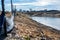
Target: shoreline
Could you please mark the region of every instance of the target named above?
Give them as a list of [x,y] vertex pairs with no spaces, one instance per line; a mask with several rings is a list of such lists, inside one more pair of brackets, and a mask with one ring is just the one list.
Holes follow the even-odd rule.
[[[59,29],[54,28],[54,26],[48,25],[37,21],[37,20],[34,20],[32,17],[37,17],[37,16],[32,16],[32,17],[30,17],[33,21],[36,21],[38,23],[45,25],[45,26],[48,26],[54,29],[59,30],[60,31]],[[48,18],[52,18],[52,17],[48,17]],[[53,18],[56,18],[56,17],[53,17]],[[57,27],[56,25],[55,27]],[[46,18],[47,18],[47,17]]]
[[[60,31],[60,30],[59,30],[47,25],[45,25],[34,20],[30,18],[32,20],[38,24],[38,25],[42,25],[46,27],[48,27],[54,29],[58,31]],[[35,17],[37,17],[36,15]]]
[[33,17],[49,17],[56,18],[60,18],[60,17],[52,16],[30,16]]
[[[20,14],[15,16],[15,20],[14,21],[15,21],[15,28],[13,29],[12,33],[9,33],[8,35],[11,35],[5,39],[15,39],[18,40],[18,38],[21,39],[23,38],[24,39],[28,38],[32,40],[33,39],[33,40],[36,40],[37,39],[37,40],[40,40],[43,36],[46,40],[53,40],[53,39],[56,40],[60,38],[60,31],[56,30],[48,26],[42,24],[37,22],[31,19],[31,18],[30,19],[28,15],[25,15],[25,14]],[[12,34],[13,33],[13,35]],[[13,36],[13,35],[15,35]],[[10,37],[11,36],[11,38]],[[54,38],[52,39],[52,38]],[[56,39],[55,39],[56,38]]]

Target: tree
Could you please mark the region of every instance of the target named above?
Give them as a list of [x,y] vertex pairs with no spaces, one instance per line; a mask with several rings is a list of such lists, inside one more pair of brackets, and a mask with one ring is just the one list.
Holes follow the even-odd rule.
[[5,16],[5,11],[4,4],[4,0],[1,0],[2,10],[2,15],[1,13],[2,17],[2,21],[3,20],[2,22],[4,23],[4,35],[7,36],[7,32],[6,25],[6,20],[4,16]]
[[13,5],[12,0],[11,1],[11,11],[13,14]]
[[30,9],[30,13],[32,11],[31,7]]
[[22,9],[20,9],[19,12],[22,12]]

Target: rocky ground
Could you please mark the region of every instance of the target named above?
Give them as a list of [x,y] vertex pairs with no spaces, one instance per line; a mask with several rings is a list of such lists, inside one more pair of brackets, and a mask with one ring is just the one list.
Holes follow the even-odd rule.
[[8,37],[4,38],[4,40],[39,40],[43,39],[48,40],[60,40],[60,31],[52,28],[39,23],[38,23],[35,21],[29,18],[30,17],[25,14],[23,14],[17,13],[15,17],[14,23],[15,21],[15,26],[11,32],[9,34],[8,32]]

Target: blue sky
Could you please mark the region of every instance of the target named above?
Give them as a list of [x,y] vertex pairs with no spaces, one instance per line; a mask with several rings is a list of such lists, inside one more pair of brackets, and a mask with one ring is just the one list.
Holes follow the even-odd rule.
[[[16,4],[16,8],[19,10],[20,9],[27,10],[31,9],[30,8],[34,10],[42,10],[46,9],[51,10],[60,10],[60,3],[59,5],[60,1],[60,0],[13,0],[14,7]],[[5,10],[9,10],[10,11],[11,10],[10,1],[11,0],[5,0]],[[1,9],[1,0],[0,1],[0,11]]]

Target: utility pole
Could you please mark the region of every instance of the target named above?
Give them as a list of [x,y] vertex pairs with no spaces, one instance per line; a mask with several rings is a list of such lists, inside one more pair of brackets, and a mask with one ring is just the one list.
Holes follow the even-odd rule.
[[4,16],[5,16],[5,11],[4,4],[4,0],[1,0],[2,9],[2,13],[3,21],[4,31],[4,35],[7,36],[7,32],[6,25],[6,20]]

